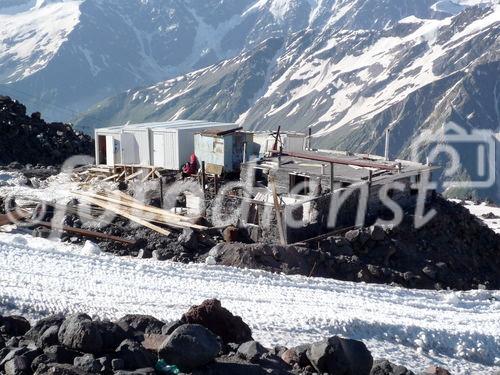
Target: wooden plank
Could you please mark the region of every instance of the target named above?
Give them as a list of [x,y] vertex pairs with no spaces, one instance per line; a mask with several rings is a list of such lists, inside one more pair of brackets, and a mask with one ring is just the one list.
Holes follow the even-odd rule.
[[92,193],[73,192],[73,194],[81,195],[83,197],[90,197],[99,201],[103,201],[109,203],[114,204],[123,211],[135,216],[138,215],[131,209],[141,211],[141,214],[153,214],[148,219],[148,221],[153,221],[177,228],[188,228],[200,230],[206,229],[206,227],[204,226],[193,224],[188,221],[190,218],[179,215],[154,207],[145,205],[141,203],[138,204],[132,201],[124,201]]
[[142,174],[144,172],[141,170],[138,171],[131,174],[124,179],[127,181],[129,181]]
[[154,173],[158,178],[162,178],[162,176],[156,168],[154,171]]
[[130,245],[135,245],[137,241],[133,240],[124,239],[120,237],[110,235],[103,233],[86,230],[67,226],[60,225],[56,225],[48,222],[39,222],[35,221],[32,225],[38,226],[42,226],[53,229],[60,230],[65,232],[77,234],[83,236],[83,237],[96,238],[118,242]]
[[162,228],[147,221],[131,214],[116,205],[105,202],[101,200],[86,196],[81,195],[84,199],[91,203],[101,207],[117,214],[148,228],[166,236],[168,236],[172,233],[169,230]]
[[110,169],[104,168],[99,168],[93,167],[95,168],[90,168],[89,170],[90,172],[103,173],[110,173]]
[[275,211],[276,211],[277,222],[280,239],[280,241],[282,245],[286,245],[287,243],[284,231],[282,214],[278,196],[277,194],[275,181],[272,178],[269,182],[271,185],[273,197]]
[[191,224],[187,221],[191,218],[186,217],[176,214],[170,212],[156,207],[146,205],[142,203],[137,203],[133,201],[125,202],[121,200],[93,193],[87,192],[73,192],[79,195],[92,197],[92,198],[104,200],[108,202],[113,203],[131,208],[133,208],[147,212],[154,213],[159,215],[168,217],[179,222],[191,225],[188,227],[195,229],[203,229],[207,227]]
[[151,177],[154,172],[154,170],[151,170],[141,181],[141,182],[145,182],[146,181]]
[[104,182],[112,180],[118,177],[119,175],[120,174],[115,174],[113,175],[112,175],[102,180],[102,182]]
[[126,173],[127,172],[123,170],[119,175],[118,174],[117,180],[120,180],[125,177]]

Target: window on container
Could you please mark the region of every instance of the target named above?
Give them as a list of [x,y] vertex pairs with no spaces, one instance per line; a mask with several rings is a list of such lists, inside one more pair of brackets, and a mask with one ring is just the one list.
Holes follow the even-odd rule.
[[300,195],[308,195],[310,192],[310,178],[305,176],[294,174],[290,174],[289,177],[289,192]]

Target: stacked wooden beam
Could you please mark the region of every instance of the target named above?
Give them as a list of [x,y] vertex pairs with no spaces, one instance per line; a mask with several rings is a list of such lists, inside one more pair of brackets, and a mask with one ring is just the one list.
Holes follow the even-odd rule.
[[73,193],[81,199],[87,202],[119,215],[166,236],[170,235],[171,231],[163,227],[178,229],[190,228],[196,230],[206,230],[207,227],[191,223],[190,218],[167,211],[153,206],[147,205],[124,193],[120,192],[104,192],[98,193],[81,191],[77,191]]
[[95,179],[103,181],[111,181],[115,182],[124,181],[131,181],[135,179],[145,182],[150,179],[162,178],[161,170],[163,169],[152,166],[119,165],[114,166],[101,166],[91,167],[85,170],[74,173],[72,177],[72,181],[85,183]]

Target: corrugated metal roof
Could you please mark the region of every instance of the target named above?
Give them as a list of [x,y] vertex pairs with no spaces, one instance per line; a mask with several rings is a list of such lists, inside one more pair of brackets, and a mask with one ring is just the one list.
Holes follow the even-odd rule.
[[96,132],[104,132],[126,130],[156,129],[175,129],[198,128],[208,128],[226,126],[233,126],[237,127],[237,125],[233,123],[224,123],[212,122],[197,120],[174,120],[176,121],[155,122],[141,123],[131,124],[117,125],[108,127],[96,128]]

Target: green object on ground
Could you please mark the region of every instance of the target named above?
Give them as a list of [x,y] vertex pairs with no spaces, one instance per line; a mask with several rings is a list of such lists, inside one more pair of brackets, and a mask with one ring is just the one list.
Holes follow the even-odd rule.
[[168,365],[162,358],[160,361],[159,359],[155,366],[155,370],[156,370],[161,373],[171,375],[175,375],[180,373],[180,371],[177,366],[173,365]]

